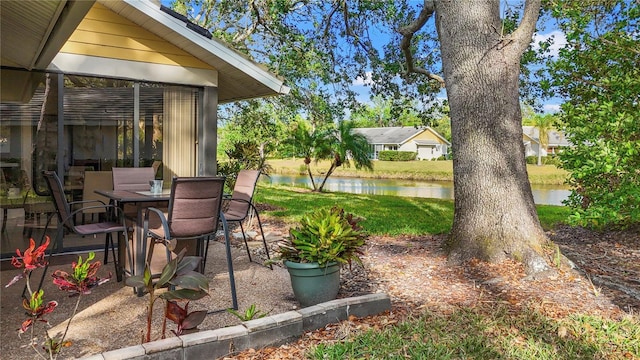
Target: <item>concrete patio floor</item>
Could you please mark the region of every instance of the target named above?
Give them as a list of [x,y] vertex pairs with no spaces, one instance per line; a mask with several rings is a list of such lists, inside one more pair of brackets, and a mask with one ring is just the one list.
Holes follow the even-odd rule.
[[[63,349],[60,359],[80,358],[107,351],[140,344],[146,329],[146,308],[149,296],[138,297],[122,282],[116,282],[115,275],[110,281],[94,290],[91,294],[82,297],[77,314],[71,323],[66,339],[72,342],[70,347]],[[298,309],[299,305],[293,295],[287,270],[279,266],[274,266],[273,270],[257,263],[249,262],[244,245],[241,241],[231,248],[240,312],[254,304],[258,310],[272,315]],[[0,279],[2,283],[0,309],[0,354],[2,359],[35,359],[33,349],[26,347],[29,341],[28,333],[19,337],[17,330],[25,317],[20,295],[24,285],[24,280],[8,288],[3,287],[20,271],[11,266],[10,261],[3,261]],[[231,306],[230,288],[223,242],[213,241],[210,245],[205,273],[210,280],[210,295],[202,299],[190,303],[189,311],[206,309],[211,312],[197,329],[210,330],[240,324],[241,320],[223,309]],[[50,334],[62,333],[75,304],[77,298],[70,298],[51,283],[51,278],[47,276],[44,286],[45,300],[57,300],[59,307],[47,317],[51,325]],[[56,270],[71,271],[71,261],[77,260],[77,255],[54,256],[48,275]],[[160,339],[162,304],[159,300],[154,308],[154,319],[152,327],[152,340]],[[100,269],[99,276],[104,276],[115,270],[111,262]],[[38,341],[42,339],[45,324],[38,323],[35,328]],[[270,242],[277,241],[279,234],[266,234]],[[175,324],[168,323],[167,337],[175,336],[168,329],[175,329]],[[257,250],[263,245],[255,240],[249,245]],[[96,259],[102,260],[103,252],[97,252]]]

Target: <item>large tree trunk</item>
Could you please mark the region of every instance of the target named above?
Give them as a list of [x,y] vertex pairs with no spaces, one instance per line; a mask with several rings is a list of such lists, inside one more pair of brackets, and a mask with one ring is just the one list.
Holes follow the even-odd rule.
[[443,70],[451,113],[455,207],[454,221],[450,241],[450,260],[461,261],[476,258],[492,262],[499,262],[509,257],[524,262],[529,273],[538,272],[549,268],[542,256],[542,246],[547,240],[536,213],[525,161],[518,86],[520,56],[531,39],[539,8],[539,1],[529,2],[529,14],[525,13],[523,24],[514,34],[502,34],[503,28],[500,18],[500,0],[455,1],[436,1],[436,19],[442,55]]

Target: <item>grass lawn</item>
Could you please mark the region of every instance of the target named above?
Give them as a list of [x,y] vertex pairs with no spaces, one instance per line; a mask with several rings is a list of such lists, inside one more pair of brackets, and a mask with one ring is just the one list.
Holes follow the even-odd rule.
[[566,359],[637,359],[640,354],[640,325],[637,320],[625,319],[620,321],[606,320],[591,316],[573,315],[560,320],[550,319],[531,310],[515,313],[505,307],[499,306],[493,309],[462,308],[448,314],[427,311],[418,317],[411,318],[394,326],[388,326],[380,330],[369,330],[358,334],[344,341],[331,344],[319,344],[311,353],[311,358],[320,360],[335,359],[513,359],[547,360]]
[[[334,176],[357,177],[388,178],[433,181],[453,181],[453,169],[452,160],[444,161],[412,161],[404,162],[382,161],[374,161],[374,168],[373,172],[363,169],[358,170],[353,166],[349,167],[341,166],[334,172]],[[550,185],[563,184],[569,173],[552,165],[527,165],[530,182],[533,184]],[[273,169],[272,173],[279,174],[302,174],[307,175],[302,159],[271,159],[267,161]],[[329,169],[329,161],[311,162],[313,174],[322,174]]]
[[[610,319],[576,313],[554,317],[544,315],[535,308],[523,307],[519,309],[494,301],[480,302],[476,306],[455,308],[450,311],[438,311],[418,309],[402,321],[385,323],[385,316],[380,317],[374,324],[356,328],[339,341],[321,342],[304,354],[308,358],[321,360],[330,359],[527,359],[533,360],[572,359],[640,359],[640,321],[637,316],[628,316],[621,319]],[[274,210],[262,211],[265,215],[279,217],[292,224],[304,213],[316,208],[337,205],[365,219],[361,224],[371,235],[409,235],[442,234],[450,231],[453,218],[453,201],[449,200],[340,193],[315,193],[297,188],[260,184],[255,198],[256,202],[272,205]],[[565,220],[570,210],[561,206],[539,205],[537,209],[543,227],[549,230]]]
[[[417,198],[381,195],[368,195],[332,192],[319,194],[306,190],[282,186],[260,184],[259,189],[256,193],[256,201],[260,203],[266,203],[277,206],[278,210],[265,212],[268,214],[282,218],[286,221],[292,223],[297,221],[301,215],[317,207],[329,207],[337,205],[352,213],[365,219],[361,224],[370,234],[379,235],[404,235],[442,234],[450,231],[453,220],[453,200],[425,198]],[[555,225],[564,221],[570,213],[569,209],[563,206],[537,205],[538,212],[543,229],[549,230]]]

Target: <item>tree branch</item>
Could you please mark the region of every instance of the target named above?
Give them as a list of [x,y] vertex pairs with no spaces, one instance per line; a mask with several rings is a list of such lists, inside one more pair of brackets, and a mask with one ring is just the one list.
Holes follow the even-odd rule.
[[367,53],[369,53],[374,50],[362,42],[360,36],[353,31],[350,25],[349,20],[350,20],[346,0],[342,2],[343,9],[343,19],[344,19],[346,35],[354,39],[359,46]]
[[249,1],[249,7],[248,12],[254,15],[255,20],[251,22],[250,26],[246,27],[242,33],[239,32],[234,38],[234,42],[243,42],[251,36],[257,29],[258,25],[262,25],[267,32],[274,34],[273,30],[269,26],[269,24],[265,21],[261,15],[260,10],[258,6],[255,1]]
[[406,60],[407,68],[405,74],[416,73],[426,75],[429,79],[438,81],[443,88],[444,86],[444,79],[424,68],[415,66],[412,52],[411,51],[411,41],[415,33],[423,27],[427,21],[435,12],[435,7],[432,0],[424,0],[423,8],[416,19],[408,25],[400,28],[398,31],[402,36],[400,46]]
[[325,18],[325,22],[324,37],[327,38],[329,33],[331,29],[331,21],[333,17],[334,14],[338,11],[340,7],[340,3],[335,3],[335,4]]
[[541,0],[526,0],[523,16],[519,26],[509,37],[517,42],[520,52],[524,51],[530,44],[536,25],[538,19],[541,6]]

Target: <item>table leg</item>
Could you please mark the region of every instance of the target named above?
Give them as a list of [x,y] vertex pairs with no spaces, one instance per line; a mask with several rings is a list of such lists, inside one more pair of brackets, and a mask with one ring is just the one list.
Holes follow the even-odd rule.
[[4,231],[5,233],[8,217],[8,210],[7,208],[3,208],[3,220],[1,232],[4,234]]
[[[144,274],[145,266],[145,260],[146,250],[143,244],[144,240],[143,227],[142,204],[139,202],[137,205],[137,215],[135,227],[135,233],[136,241],[134,249],[134,275],[140,275]],[[138,296],[142,296],[144,293],[144,288],[135,288],[136,292]]]
[[120,235],[119,234],[117,239],[118,243],[118,255],[118,259],[117,280],[120,281],[125,278],[128,271],[130,275],[131,269],[128,269],[127,264],[127,249],[129,238],[127,229],[126,220],[124,217],[124,208],[123,204],[117,203],[112,200],[111,199],[110,204],[118,207],[117,211],[112,210],[111,214],[107,213],[105,215],[107,220],[118,221],[122,216],[122,221],[126,230]]

